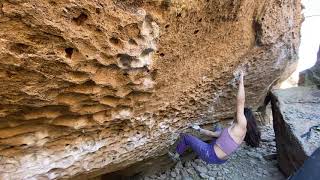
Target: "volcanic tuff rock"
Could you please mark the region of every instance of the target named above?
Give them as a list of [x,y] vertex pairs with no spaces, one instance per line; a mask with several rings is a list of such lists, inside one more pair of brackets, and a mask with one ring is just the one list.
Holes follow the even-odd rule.
[[235,80],[234,75],[240,68],[245,68],[247,72],[245,79],[247,94],[247,104],[253,107],[257,107],[271,86],[284,79],[295,69],[300,36],[301,14],[300,0],[167,0],[160,1],[150,0],[113,0],[105,1],[83,0],[0,0],[0,7],[0,98],[0,179],[61,178],[93,176],[118,170],[146,158],[161,155],[188,123],[196,121],[203,124],[232,116],[235,99]]
[[[276,90],[272,92],[271,97],[272,109],[277,150],[279,164],[280,168],[286,176],[292,175],[317,148],[320,147],[320,131],[310,127],[320,125],[320,92],[317,88],[301,87],[292,88],[281,90]],[[309,135],[305,134],[309,132]]]

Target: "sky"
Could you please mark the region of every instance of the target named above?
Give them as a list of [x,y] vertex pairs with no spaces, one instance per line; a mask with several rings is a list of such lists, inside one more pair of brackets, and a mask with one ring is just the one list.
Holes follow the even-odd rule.
[[311,67],[315,64],[317,57],[317,52],[319,48],[320,42],[320,0],[302,0],[302,4],[303,4],[305,8],[303,12],[305,19],[302,24],[301,31],[301,43],[299,49],[299,56],[298,65],[296,70],[286,81],[282,82],[280,88],[283,89],[292,87],[297,85],[299,78],[299,72],[300,72]]
[[299,50],[299,61],[297,70],[298,72],[302,71],[311,67],[315,64],[316,60],[317,52],[319,48],[320,42],[320,0],[302,0],[302,2],[305,7],[303,11],[305,18],[304,22],[302,23],[301,34],[301,42]]

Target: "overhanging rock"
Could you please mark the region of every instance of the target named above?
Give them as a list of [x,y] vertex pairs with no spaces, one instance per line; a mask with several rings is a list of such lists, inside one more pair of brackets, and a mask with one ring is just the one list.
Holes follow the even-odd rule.
[[76,177],[90,177],[118,170],[148,158],[163,154],[167,148],[177,138],[177,133],[185,129],[188,123],[196,121],[200,123],[211,122],[232,116],[235,100],[235,84],[234,73],[245,66],[248,73],[245,78],[248,106],[257,107],[271,86],[284,79],[295,70],[300,37],[301,11],[300,0],[187,0],[156,1],[150,0],[108,0],[104,1],[88,0],[75,1],[33,0],[1,0],[0,5],[0,145],[0,179],[28,179],[35,178],[54,179]]

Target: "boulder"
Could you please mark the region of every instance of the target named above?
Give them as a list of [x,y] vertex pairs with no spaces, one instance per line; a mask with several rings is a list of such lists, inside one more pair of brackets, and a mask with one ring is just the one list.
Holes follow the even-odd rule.
[[317,55],[317,60],[314,66],[299,73],[299,80],[298,85],[301,86],[318,86],[320,89],[320,45],[319,48]]
[[[273,117],[273,123],[276,139],[276,144],[279,164],[282,171],[286,176],[292,175],[304,162],[320,145],[320,131],[310,127],[320,125],[320,92],[317,88],[305,87],[296,87],[288,89],[276,90],[272,91],[271,98]],[[309,132],[310,130],[310,134],[305,134]]]
[[43,0],[8,0],[0,2],[0,143],[0,179],[33,179],[88,178],[120,170],[147,159],[165,154],[167,149],[178,138],[178,133],[184,131],[190,122],[204,124],[233,117],[236,89],[234,76],[243,68],[246,72],[245,83],[247,94],[247,104],[255,109],[262,102],[270,87],[285,79],[295,70],[300,39],[301,11],[300,0],[191,0],[187,1],[175,0],[110,0],[106,1],[86,0],[79,1]]

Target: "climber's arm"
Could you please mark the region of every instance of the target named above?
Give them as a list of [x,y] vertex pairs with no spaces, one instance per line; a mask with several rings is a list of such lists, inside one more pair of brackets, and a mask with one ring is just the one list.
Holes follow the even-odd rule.
[[202,134],[207,135],[205,136],[215,137],[219,137],[221,133],[221,131],[217,131],[213,132],[214,131],[207,130],[200,128],[199,132]]
[[196,124],[193,124],[189,126],[191,127],[191,128],[201,133],[202,134],[213,137],[219,137],[221,132],[219,131],[215,131],[215,132],[207,130],[200,128],[200,126]]
[[243,78],[244,74],[242,71],[240,74],[239,83],[239,87],[237,97],[237,102],[236,109],[237,113],[236,116],[237,122],[236,124],[240,126],[242,128],[246,128],[247,124],[247,122],[246,118],[244,114],[245,98],[245,94]]

